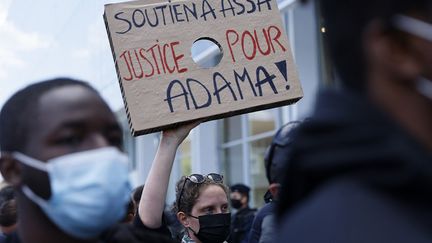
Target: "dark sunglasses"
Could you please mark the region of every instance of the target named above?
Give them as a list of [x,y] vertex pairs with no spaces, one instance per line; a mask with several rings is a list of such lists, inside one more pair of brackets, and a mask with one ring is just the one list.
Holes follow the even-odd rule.
[[219,174],[213,173],[211,173],[206,175],[198,174],[194,174],[187,176],[183,183],[182,188],[180,192],[180,195],[177,202],[177,207],[179,211],[180,209],[180,203],[185,186],[187,181],[190,181],[195,184],[200,184],[204,182],[205,182],[206,178],[210,180],[211,181],[218,183],[222,183],[223,181],[223,176]]

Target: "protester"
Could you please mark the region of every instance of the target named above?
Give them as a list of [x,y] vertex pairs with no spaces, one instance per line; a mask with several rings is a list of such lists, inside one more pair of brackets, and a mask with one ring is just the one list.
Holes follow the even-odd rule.
[[340,90],[326,90],[319,95],[313,117],[300,125],[292,134],[293,140],[287,169],[280,200],[281,223],[278,242],[417,242],[432,242],[431,228],[432,208],[432,97],[431,89],[432,81],[432,0],[366,0],[362,1],[352,0],[339,1],[333,0],[319,1],[326,29],[325,38],[328,42],[331,56],[342,85]]
[[18,209],[18,226],[12,242],[41,242],[48,243],[89,242],[136,242],[145,240],[149,242],[170,242],[169,239],[154,234],[148,230],[119,222],[125,215],[131,189],[129,184],[127,158],[121,150],[122,142],[122,131],[113,113],[97,92],[85,82],[63,78],[33,84],[17,92],[4,105],[0,114],[0,146],[1,150],[0,167],[2,175],[15,189]]
[[133,199],[134,198],[130,198],[128,203],[126,207],[126,214],[122,220],[120,221],[123,223],[133,223],[136,214],[136,210],[135,205]]
[[134,204],[134,205],[136,212],[137,212],[140,200],[141,200],[142,192],[144,187],[144,183],[143,185],[141,185],[135,188],[132,192],[132,197]]
[[230,243],[235,243],[248,242],[248,234],[250,230],[255,216],[256,210],[249,207],[250,193],[250,188],[243,184],[235,184],[230,187],[230,194],[231,206],[238,211],[232,215],[231,232],[229,240]]
[[[171,234],[171,238],[177,241],[181,241],[183,234],[182,229],[183,231],[183,227],[178,220],[176,215],[172,210],[172,206],[170,207],[165,207],[165,209],[163,213],[163,219],[164,225],[166,225],[168,229]],[[135,210],[136,210],[135,214],[138,215],[139,202],[140,202],[144,186],[145,185],[140,185],[142,186],[139,186],[133,190],[133,196],[132,196],[135,203]],[[166,231],[162,231],[162,234],[166,234],[168,232]],[[140,224],[142,224],[141,219],[139,223]],[[167,230],[164,227],[163,230]]]
[[279,189],[284,177],[284,168],[286,167],[287,157],[289,157],[290,149],[292,145],[292,140],[290,134],[293,128],[299,125],[301,123],[294,121],[284,125],[278,130],[266,152],[264,160],[266,175],[269,185],[268,193],[266,193],[265,199],[266,203],[257,213],[254,219],[249,235],[249,243],[270,243],[275,242],[276,234],[275,213],[276,203],[278,200]]
[[[230,230],[230,218],[228,196],[228,189],[223,183],[223,176],[213,173],[207,175],[195,174],[188,176],[184,176],[176,183],[176,205],[174,209],[178,219],[185,229],[185,233],[182,240],[183,243],[195,242],[198,243],[222,243],[228,238]],[[163,220],[164,205],[171,171],[176,151],[181,142],[185,139],[190,130],[198,124],[194,123],[186,126],[176,131],[164,131],[153,163],[147,179],[143,192],[139,207],[139,215],[143,223],[146,227],[154,229],[161,232],[163,228],[166,228],[166,224]]]

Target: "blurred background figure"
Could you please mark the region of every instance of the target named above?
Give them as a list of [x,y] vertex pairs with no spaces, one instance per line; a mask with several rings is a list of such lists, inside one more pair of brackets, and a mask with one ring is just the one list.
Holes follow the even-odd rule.
[[266,203],[256,214],[249,235],[249,243],[267,243],[274,242],[276,236],[275,213],[276,203],[278,200],[278,195],[284,175],[284,170],[290,151],[290,147],[292,144],[292,140],[290,134],[293,128],[300,124],[299,122],[295,121],[286,124],[280,128],[273,138],[271,145],[267,149],[264,160],[266,174],[269,184],[269,189],[264,198]]
[[232,209],[233,208],[237,210],[232,216],[231,233],[229,243],[239,243],[248,241],[248,234],[251,228],[254,217],[255,217],[256,209],[251,209],[249,206],[249,196],[250,188],[243,184],[235,184],[230,187],[230,197]]
[[171,237],[177,242],[181,242],[182,239],[185,232],[185,230],[183,226],[178,219],[176,214],[174,211],[176,206],[176,202],[175,201],[170,205],[168,205],[164,211],[164,219],[168,228],[171,233]]
[[134,202],[132,198],[131,198],[127,205],[126,213],[125,217],[121,220],[121,223],[124,223],[133,224],[135,214],[136,211]]
[[14,190],[12,186],[4,186],[0,191],[0,229],[1,233],[0,238],[0,242],[8,242],[8,239],[13,232],[15,232],[17,224],[17,209]]
[[130,195],[130,199],[127,205],[127,209],[125,217],[122,219],[121,223],[133,224],[134,222],[134,217],[136,216],[140,199],[141,199],[141,196],[144,185],[140,185],[132,190]]
[[141,185],[135,188],[132,192],[132,197],[134,205],[135,211],[135,215],[137,210],[138,210],[138,206],[142,195],[143,187],[144,189],[144,185],[145,184]]
[[[162,224],[167,226],[168,230],[170,231],[171,235],[172,238],[178,241],[181,241],[184,232],[183,227],[179,221],[178,220],[173,210],[174,205],[170,205],[172,206],[167,206],[163,213],[163,220]],[[138,216],[138,211],[139,203],[141,199],[143,190],[144,188],[144,184],[135,188],[132,192],[132,197],[134,204],[134,216]]]
[[341,89],[323,91],[318,97],[314,113],[310,119],[302,123],[292,134],[293,139],[280,198],[281,221],[279,239],[275,242],[330,242],[334,243],[359,242],[432,242],[431,228],[432,208],[432,97],[432,0],[366,0],[362,1],[352,0],[339,1],[333,0],[318,1],[321,8],[326,29],[326,35],[332,60],[341,84]]

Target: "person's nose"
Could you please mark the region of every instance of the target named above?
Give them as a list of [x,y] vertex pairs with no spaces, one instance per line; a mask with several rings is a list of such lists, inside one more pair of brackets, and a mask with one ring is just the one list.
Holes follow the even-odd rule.
[[224,213],[222,209],[223,208],[218,208],[215,213],[218,214]]
[[110,144],[108,140],[104,135],[99,133],[94,133],[96,134],[93,134],[91,141],[93,147],[96,148],[101,148],[110,146]]

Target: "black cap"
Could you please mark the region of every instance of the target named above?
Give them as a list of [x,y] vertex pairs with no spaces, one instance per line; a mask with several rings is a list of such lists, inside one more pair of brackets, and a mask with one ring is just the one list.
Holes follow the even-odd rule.
[[235,184],[230,187],[231,192],[238,192],[245,195],[249,195],[250,187],[247,186],[243,184]]
[[292,134],[293,129],[301,123],[297,121],[293,121],[286,124],[279,129],[276,133],[273,139],[271,145],[267,149],[264,159],[267,178],[270,184],[273,183],[281,183],[283,179],[284,173],[284,169],[290,154],[292,150]]

